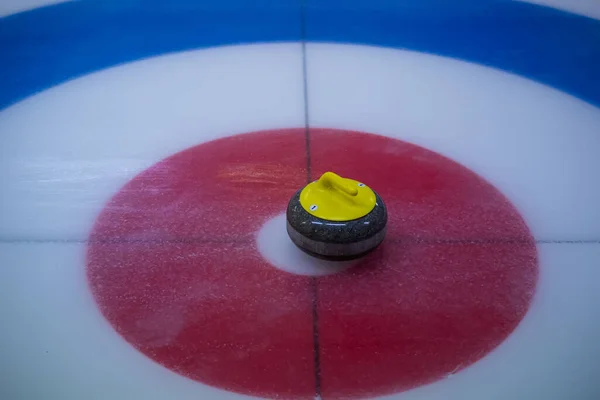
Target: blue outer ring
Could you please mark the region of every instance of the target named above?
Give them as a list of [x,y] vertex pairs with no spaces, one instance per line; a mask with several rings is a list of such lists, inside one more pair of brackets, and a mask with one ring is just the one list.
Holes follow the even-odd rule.
[[490,66],[520,75],[569,93],[596,106],[600,106],[600,21],[544,7],[506,0],[210,0],[87,0],[39,8],[0,19],[0,110],[26,97],[73,78],[122,63],[170,52],[226,45],[268,42],[312,41],[363,44],[405,49],[442,55]]

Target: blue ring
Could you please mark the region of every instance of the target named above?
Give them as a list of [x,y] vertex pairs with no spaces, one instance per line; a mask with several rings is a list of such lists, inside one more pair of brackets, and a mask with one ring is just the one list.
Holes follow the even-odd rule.
[[36,93],[76,77],[119,64],[171,52],[226,45],[272,42],[308,41],[360,44],[405,49],[447,56],[493,67],[526,77],[568,93],[600,107],[600,21],[540,6],[505,0],[319,0],[216,0],[209,1],[164,0],[89,0],[53,5],[0,19],[0,110]]

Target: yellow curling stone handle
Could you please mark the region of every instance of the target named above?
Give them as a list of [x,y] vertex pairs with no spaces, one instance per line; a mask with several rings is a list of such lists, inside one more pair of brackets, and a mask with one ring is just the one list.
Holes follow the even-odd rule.
[[318,218],[333,221],[348,221],[360,218],[372,211],[376,204],[376,196],[372,189],[360,182],[350,179],[342,177],[332,172],[326,172],[317,180],[307,185],[300,193],[300,202],[302,207],[309,213]]

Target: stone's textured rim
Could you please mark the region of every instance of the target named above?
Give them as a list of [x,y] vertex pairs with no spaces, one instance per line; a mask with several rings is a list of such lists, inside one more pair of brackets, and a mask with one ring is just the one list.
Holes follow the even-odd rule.
[[288,221],[287,226],[287,232],[293,243],[303,251],[312,256],[332,261],[344,261],[362,257],[369,253],[379,246],[385,237],[386,232],[385,228],[380,231],[370,238],[366,239],[362,241],[345,244],[332,244],[324,242],[315,241],[303,236],[294,229]]
[[387,210],[381,197],[375,191],[376,201],[375,208],[368,214],[360,218],[349,221],[328,221],[309,214],[301,205],[299,200],[301,189],[289,201],[286,215],[288,233],[293,242],[302,249],[324,256],[348,256],[367,252],[371,249],[377,247],[385,237],[387,221]]

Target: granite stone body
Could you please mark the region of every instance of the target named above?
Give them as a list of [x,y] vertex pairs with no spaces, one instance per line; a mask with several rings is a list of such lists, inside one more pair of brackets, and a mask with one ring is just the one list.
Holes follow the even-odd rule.
[[307,212],[300,204],[300,190],[293,196],[288,205],[287,212],[287,231],[292,241],[302,250],[314,256],[334,260],[346,260],[360,257],[375,249],[383,240],[386,232],[387,218],[387,210],[381,197],[375,192],[376,204],[373,210],[363,217],[348,221],[329,221],[314,216]]

